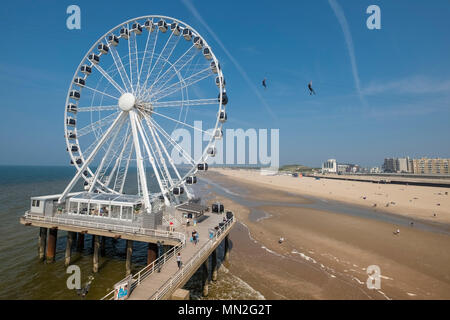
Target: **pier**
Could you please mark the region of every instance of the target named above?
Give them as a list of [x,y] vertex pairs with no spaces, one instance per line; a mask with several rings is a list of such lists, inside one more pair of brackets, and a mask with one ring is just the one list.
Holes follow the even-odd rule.
[[[92,235],[93,246],[92,267],[94,272],[99,272],[99,254],[103,255],[105,238],[123,239],[127,241],[126,251],[125,274],[129,276],[131,290],[128,299],[135,300],[162,299],[189,299],[189,292],[181,289],[197,270],[201,268],[203,272],[202,290],[204,296],[208,296],[208,284],[210,272],[212,281],[217,280],[217,247],[223,243],[224,253],[223,260],[227,260],[230,246],[229,241],[229,233],[236,221],[232,212],[225,213],[203,212],[204,206],[200,214],[193,219],[189,225],[187,221],[173,229],[166,230],[145,228],[141,226],[125,225],[121,222],[108,221],[102,222],[80,219],[69,215],[49,216],[34,214],[28,211],[20,219],[20,223],[27,226],[39,227],[38,251],[39,259],[51,263],[55,260],[57,236],[59,230],[67,231],[67,236],[65,254],[65,266],[70,265],[73,244],[77,243],[77,250],[81,250],[85,235]],[[131,274],[132,249],[134,241],[144,242],[148,244],[148,250],[147,265],[137,273]],[[199,234],[199,240],[196,245],[192,240],[191,235],[194,230]],[[113,299],[117,298],[114,290],[105,295],[102,299]],[[161,243],[169,250],[158,256],[158,247]],[[180,253],[182,266],[178,268],[176,256]],[[213,260],[209,266],[210,255]],[[193,207],[202,208],[198,205]]]

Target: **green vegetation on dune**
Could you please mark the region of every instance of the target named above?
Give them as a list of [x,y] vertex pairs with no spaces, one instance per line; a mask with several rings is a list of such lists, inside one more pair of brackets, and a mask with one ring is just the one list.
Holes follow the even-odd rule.
[[280,167],[279,171],[298,172],[312,172],[320,169],[297,164],[293,164],[291,165],[285,165],[281,167]]

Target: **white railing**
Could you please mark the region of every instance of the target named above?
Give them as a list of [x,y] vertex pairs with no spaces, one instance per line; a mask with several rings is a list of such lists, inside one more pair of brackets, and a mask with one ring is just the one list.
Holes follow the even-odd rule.
[[224,231],[232,225],[234,221],[233,217],[229,218],[223,226],[218,230],[216,232],[213,239],[211,239],[190,259],[188,263],[181,268],[177,273],[162,285],[148,300],[158,300],[164,297],[168,292],[171,289],[178,286],[180,281],[182,280],[185,275],[190,273],[197,262],[203,260],[205,252],[208,252],[217,242],[222,240]]
[[[204,253],[210,249],[217,241],[223,233],[224,230],[231,226],[234,220],[232,216],[217,232],[212,240],[211,238],[201,249],[194,257],[190,259],[186,266],[183,266],[181,270],[176,273],[175,277],[169,280],[154,293],[150,299],[159,299],[165,295],[170,288],[182,278],[185,274],[191,270],[195,262],[204,255]],[[165,264],[180,251],[185,245],[185,241],[173,247],[163,255],[150,264],[145,267],[137,273],[132,276],[131,290],[137,287],[143,280],[147,278],[156,271],[159,271],[162,267]],[[101,300],[112,300],[114,297],[114,290],[103,297]]]
[[75,226],[92,228],[110,231],[114,231],[118,232],[131,234],[136,235],[141,235],[174,239],[180,242],[185,243],[185,234],[178,232],[172,232],[164,230],[151,229],[145,228],[121,225],[103,223],[83,220],[44,216],[32,214],[27,211],[24,216],[27,220],[41,221],[49,223],[54,223],[67,225],[71,226]]
[[[163,265],[167,262],[181,250],[185,246],[185,242],[181,242],[173,247],[168,251],[150,264],[148,265],[132,276],[131,291],[144,280],[156,271],[159,272]],[[114,289],[110,292],[100,300],[112,300],[114,297]],[[124,280],[128,278],[122,279]]]

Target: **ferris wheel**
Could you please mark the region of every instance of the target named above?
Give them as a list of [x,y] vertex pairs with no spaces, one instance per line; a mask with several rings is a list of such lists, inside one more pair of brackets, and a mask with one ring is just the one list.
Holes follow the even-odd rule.
[[[196,173],[208,170],[207,159],[216,155],[216,142],[222,138],[222,127],[227,118],[225,107],[228,101],[225,86],[225,80],[219,62],[207,42],[195,29],[181,21],[170,17],[151,15],[136,18],[123,22],[110,30],[97,40],[82,59],[74,74],[67,94],[64,120],[65,138],[69,155],[77,172],[58,200],[63,201],[80,179],[86,192],[123,194],[125,183],[136,182],[138,195],[142,196],[144,207],[151,209],[153,199],[158,198],[168,205],[180,203],[181,199],[193,197],[188,186],[197,183]],[[201,151],[197,157],[183,144],[172,137],[171,132],[177,129],[187,130],[193,135],[202,134]],[[195,124],[201,121],[200,127]]]

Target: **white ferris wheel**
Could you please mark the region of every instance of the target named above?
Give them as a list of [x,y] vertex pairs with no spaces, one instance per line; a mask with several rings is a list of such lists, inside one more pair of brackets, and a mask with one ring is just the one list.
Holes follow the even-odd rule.
[[[65,138],[71,162],[78,171],[59,198],[59,202],[63,201],[79,180],[83,181],[85,191],[90,193],[123,194],[125,183],[134,178],[145,209],[151,210],[153,201],[157,199],[167,206],[178,204],[193,197],[187,186],[197,183],[196,173],[208,170],[207,159],[216,155],[215,142],[222,138],[222,126],[227,118],[225,109],[228,99],[225,88],[225,80],[219,63],[211,48],[202,36],[193,28],[181,21],[170,17],[150,15],[131,19],[116,26],[99,38],[84,56],[76,70],[69,88],[66,101],[64,122]],[[171,132],[178,128],[189,130],[193,134],[203,134],[202,155],[196,158],[178,142],[171,137]],[[183,164],[173,160],[174,153],[183,159]],[[195,126],[193,121],[202,121],[202,129]],[[152,191],[150,185],[158,187]]]

